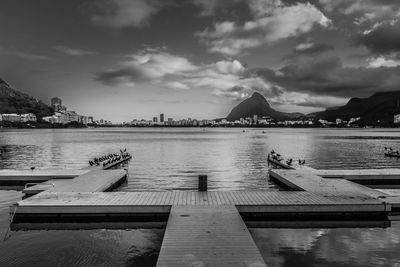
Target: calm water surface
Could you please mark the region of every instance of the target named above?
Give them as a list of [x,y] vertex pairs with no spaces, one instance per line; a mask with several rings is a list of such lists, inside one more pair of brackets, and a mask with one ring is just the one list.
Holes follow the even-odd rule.
[[[276,190],[275,186],[268,183],[266,157],[271,148],[294,158],[304,158],[309,166],[322,169],[349,168],[376,168],[399,167],[400,160],[382,157],[382,147],[387,146],[400,149],[400,131],[395,130],[301,129],[244,129],[220,129],[178,128],[170,129],[157,128],[127,129],[112,128],[108,129],[7,130],[0,129],[0,169],[28,169],[34,165],[37,169],[58,168],[79,168],[87,166],[87,159],[124,147],[133,154],[134,159],[128,164],[129,172],[128,182],[117,190],[124,191],[151,190],[195,190],[197,174],[208,174],[210,190]],[[163,230],[118,230],[66,231],[38,231],[12,232],[4,242],[7,230],[9,206],[21,198],[20,191],[0,190],[0,266],[69,266],[73,265],[120,266],[151,266],[155,264],[163,235]],[[269,266],[400,266],[400,224],[395,224],[389,229],[252,229],[251,233]]]

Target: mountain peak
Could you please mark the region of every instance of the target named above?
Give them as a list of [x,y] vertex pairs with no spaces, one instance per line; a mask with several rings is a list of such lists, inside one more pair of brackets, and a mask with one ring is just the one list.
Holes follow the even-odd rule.
[[244,100],[239,104],[236,107],[235,106],[227,117],[228,120],[231,121],[239,120],[240,118],[253,117],[253,115],[263,116],[267,116],[276,119],[282,119],[288,116],[286,114],[272,109],[265,97],[261,94],[257,92],[254,92],[251,97]]
[[261,94],[258,92],[254,92],[251,97],[252,98],[261,98],[265,99],[265,97]]

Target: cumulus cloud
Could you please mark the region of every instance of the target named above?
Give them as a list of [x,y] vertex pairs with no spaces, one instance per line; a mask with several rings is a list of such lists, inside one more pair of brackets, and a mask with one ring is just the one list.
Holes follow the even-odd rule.
[[87,8],[91,17],[91,21],[96,24],[113,28],[140,27],[147,25],[152,15],[156,14],[161,8],[163,6],[159,0],[137,0],[133,1],[129,0],[95,0]]
[[373,24],[387,20],[389,20],[400,17],[400,4],[397,0],[393,1],[387,0],[383,1],[379,0],[333,0],[319,0],[319,2],[324,8],[328,12],[337,11],[345,15],[355,15],[354,22],[357,24],[371,23]]
[[298,44],[297,46],[296,44],[295,50],[298,51],[303,51],[311,49],[313,46],[314,48],[314,43],[310,41],[306,41],[308,42]]
[[167,52],[161,50],[147,49],[148,50],[143,50],[129,56],[127,60],[121,62],[118,68],[108,70],[97,74],[96,79],[106,84],[117,84],[123,81],[123,83],[130,81],[134,83],[146,81],[155,81],[169,75],[183,75],[189,72],[194,71],[198,68],[184,57],[173,55]]
[[54,49],[58,51],[67,55],[74,56],[83,56],[96,54],[95,52],[87,50],[72,48],[64,46],[55,46]]
[[129,55],[125,61],[121,62],[117,68],[107,70],[96,74],[95,79],[107,85],[115,86],[117,85],[130,86],[134,86],[141,83],[150,83],[154,85],[171,89],[181,90],[196,89],[211,89],[214,96],[228,97],[234,99],[242,99],[248,96],[254,91],[259,91],[266,95],[274,95],[271,84],[249,71],[250,70],[237,60],[223,60],[213,63],[196,65],[190,62],[187,58],[169,53],[162,49],[148,49]]
[[296,3],[293,5],[286,5],[280,0],[261,0],[253,0],[249,2],[249,6],[254,19],[241,23],[230,21],[216,22],[211,30],[208,28],[201,32],[197,32],[196,35],[201,41],[206,44],[211,52],[217,52],[232,56],[237,55],[247,49],[274,42],[283,39],[299,35],[310,31],[317,25],[323,27],[327,27],[332,23],[320,10],[310,3]]
[[372,57],[367,59],[368,65],[370,68],[389,67],[393,67],[400,66],[400,60],[395,58],[393,59],[387,58],[383,56],[378,56],[376,57]]

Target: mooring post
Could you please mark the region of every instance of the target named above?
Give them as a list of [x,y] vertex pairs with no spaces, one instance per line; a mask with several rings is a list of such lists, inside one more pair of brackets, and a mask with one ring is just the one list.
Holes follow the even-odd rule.
[[207,175],[199,175],[198,182],[198,191],[207,191]]

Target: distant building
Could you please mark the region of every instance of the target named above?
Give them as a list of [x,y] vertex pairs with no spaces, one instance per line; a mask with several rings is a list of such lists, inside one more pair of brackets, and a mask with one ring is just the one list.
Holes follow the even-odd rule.
[[62,101],[61,99],[57,97],[53,97],[52,99],[51,97],[51,105],[56,112],[60,111],[61,108],[62,110]]
[[[153,122],[156,123],[158,122],[158,118],[157,117],[153,117]],[[160,118],[161,118],[161,117],[160,116]]]
[[258,116],[259,115],[255,114],[253,116],[253,123],[256,124],[258,123]]
[[68,117],[68,122],[79,122],[79,119],[80,115],[79,115],[74,111],[67,111],[66,113]]
[[395,124],[399,124],[400,122],[400,114],[396,114],[398,115],[394,115],[394,122]]
[[160,115],[160,122],[163,123],[164,121],[164,115],[162,112]]
[[94,122],[94,120],[92,116],[89,116],[88,118],[88,122],[89,124],[93,124]]
[[66,124],[69,122],[69,115],[65,113],[57,112],[53,115],[58,118],[56,120],[57,122],[55,123]]
[[350,124],[355,122],[361,119],[359,118],[361,117],[356,117],[358,118],[350,118],[349,122],[348,123]]
[[37,118],[35,114],[31,113],[27,113],[25,114],[21,114],[20,117],[20,121],[23,122],[36,122],[37,120]]
[[16,122],[20,122],[21,118],[20,115],[16,114],[2,114],[2,119],[3,121]]
[[80,115],[78,121],[81,123],[86,125],[87,123],[88,125],[88,120],[87,116],[84,116]]
[[0,121],[2,121],[2,114],[0,114]]
[[336,124],[341,124],[342,123],[342,119],[338,118],[336,120]]

